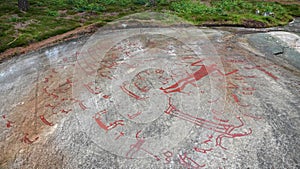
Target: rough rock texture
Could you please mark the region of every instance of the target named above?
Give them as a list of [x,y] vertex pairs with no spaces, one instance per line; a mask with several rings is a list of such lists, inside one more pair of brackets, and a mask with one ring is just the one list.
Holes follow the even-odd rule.
[[300,154],[300,71],[299,36],[292,33],[278,32],[242,34],[204,28],[195,28],[173,17],[154,13],[148,13],[125,18],[105,27],[91,37],[85,37],[6,61],[0,65],[0,111],[1,115],[0,132],[0,168],[182,168],[299,168]]

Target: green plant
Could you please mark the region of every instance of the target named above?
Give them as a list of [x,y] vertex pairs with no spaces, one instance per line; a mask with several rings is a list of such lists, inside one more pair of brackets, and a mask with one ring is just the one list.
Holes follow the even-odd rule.
[[144,5],[148,3],[148,0],[132,0],[133,3],[139,5]]
[[95,2],[91,2],[88,0],[68,0],[69,5],[71,5],[75,7],[73,8],[77,11],[81,12],[85,11],[100,12],[105,10],[105,7],[103,6],[99,3]]
[[56,11],[48,10],[47,13],[49,16],[55,16],[55,17],[59,16],[59,13]]
[[10,22],[15,22],[19,21],[19,18],[15,17],[12,17],[10,18],[9,19]]

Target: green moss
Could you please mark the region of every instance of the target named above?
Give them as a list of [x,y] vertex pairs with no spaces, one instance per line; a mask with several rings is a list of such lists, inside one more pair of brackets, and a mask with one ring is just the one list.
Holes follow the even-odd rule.
[[282,5],[287,11],[290,15],[298,17],[300,17],[300,5],[296,4],[287,4],[289,5],[286,4],[284,5]]

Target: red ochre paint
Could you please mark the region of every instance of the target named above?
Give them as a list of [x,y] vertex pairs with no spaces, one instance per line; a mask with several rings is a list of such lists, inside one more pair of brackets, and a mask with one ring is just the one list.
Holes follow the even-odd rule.
[[189,114],[182,112],[175,107],[175,106],[171,104],[171,100],[169,97],[169,106],[165,112],[166,114],[170,114],[175,116],[181,119],[192,123],[196,125],[200,126],[209,130],[215,131],[215,132],[219,133],[219,134],[216,139],[216,146],[220,146],[221,148],[226,149],[226,148],[221,145],[222,143],[222,139],[223,137],[230,138],[240,137],[249,135],[253,132],[252,131],[250,127],[248,132],[240,133],[232,133],[234,130],[243,126],[244,126],[244,123],[240,117],[236,117],[240,122],[241,124],[237,126],[233,125],[234,124],[223,123],[219,123],[204,119],[203,118],[195,117]]
[[187,153],[182,154],[184,155],[180,155],[180,154],[178,155],[180,160],[180,162],[184,167],[189,168],[195,169],[202,168],[206,166],[206,164],[202,164],[202,165],[199,164],[191,158],[189,157],[187,157]]
[[[220,70],[216,68],[218,66],[215,64],[211,64],[213,65],[206,66],[202,65],[200,69],[186,77],[178,81],[172,85],[166,88],[162,88],[161,86],[160,90],[161,90],[165,93],[181,92],[188,84],[192,84],[197,81],[210,74],[215,71],[224,76],[225,76],[238,72],[238,70],[233,70],[233,71],[226,74],[223,74]],[[200,61],[192,63],[193,66],[196,65],[198,66],[197,63],[202,61],[201,59]]]
[[138,111],[137,113],[133,114],[132,115],[128,114],[127,115],[129,119],[133,119],[140,115],[142,112]]
[[40,115],[40,118],[43,123],[49,126],[53,126],[54,124],[45,119],[44,115]]
[[120,87],[124,93],[125,93],[129,96],[135,98],[137,100],[144,100],[148,98],[146,97],[144,97],[144,98],[137,95],[131,91],[126,88],[126,84],[124,82],[122,86],[120,86]]
[[209,151],[212,151],[213,149],[214,148],[205,149],[194,147],[194,149],[196,152],[200,152],[205,154],[206,153]]
[[100,88],[96,87],[94,88],[96,89],[92,89],[91,85],[92,87],[93,83],[94,82],[89,82],[89,83],[83,85],[91,94],[95,94],[96,95],[101,93]]
[[26,132],[24,136],[21,140],[21,142],[28,143],[26,144],[31,144],[38,140],[40,138],[38,137],[37,137],[32,140],[31,141],[28,137],[29,134],[27,133]]

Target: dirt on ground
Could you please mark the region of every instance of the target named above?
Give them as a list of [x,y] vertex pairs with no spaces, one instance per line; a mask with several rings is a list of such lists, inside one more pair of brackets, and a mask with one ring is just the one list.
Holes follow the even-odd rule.
[[77,28],[77,29],[67,32],[63,34],[57,35],[39,42],[33,43],[27,46],[21,47],[17,47],[9,49],[2,53],[0,53],[0,63],[1,63],[5,60],[17,55],[24,54],[43,48],[47,47],[52,46],[55,44],[65,41],[67,41],[78,38],[84,35],[88,35],[94,33],[100,25],[96,24],[92,24],[87,26]]

